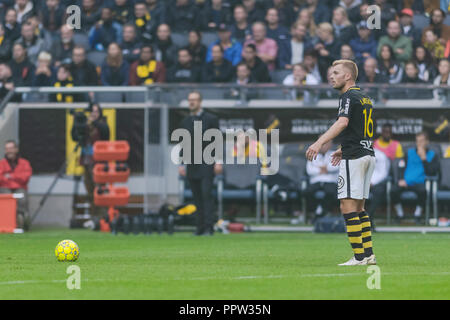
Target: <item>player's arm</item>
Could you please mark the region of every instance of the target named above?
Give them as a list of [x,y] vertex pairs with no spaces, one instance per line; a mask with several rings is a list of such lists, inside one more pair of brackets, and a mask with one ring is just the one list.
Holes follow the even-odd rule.
[[307,151],[306,155],[307,159],[311,161],[315,159],[322,145],[327,142],[337,137],[348,125],[350,117],[352,101],[350,95],[340,100],[338,119],[317,141],[317,142],[310,146]]
[[327,171],[331,173],[334,173],[338,171],[339,169],[337,166],[342,158],[342,153],[339,146],[339,148],[330,155],[330,160],[328,164],[327,165]]
[[349,117],[341,116],[314,144],[309,147],[306,153],[307,159],[311,161],[315,159],[320,150],[322,145],[332,140],[338,136],[347,127],[349,122]]
[[347,127],[349,122],[349,118],[347,117],[339,117],[338,120],[316,141],[321,145],[322,145],[332,140],[338,136]]

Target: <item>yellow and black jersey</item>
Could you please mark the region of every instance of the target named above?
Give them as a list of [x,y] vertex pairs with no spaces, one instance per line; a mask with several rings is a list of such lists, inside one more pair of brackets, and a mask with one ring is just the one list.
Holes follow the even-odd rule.
[[357,159],[369,155],[374,156],[374,153],[372,139],[374,131],[374,122],[372,118],[373,106],[371,99],[361,91],[359,87],[353,86],[340,96],[339,103],[338,117],[346,117],[349,119],[349,123],[346,129],[338,137],[342,146],[343,159]]

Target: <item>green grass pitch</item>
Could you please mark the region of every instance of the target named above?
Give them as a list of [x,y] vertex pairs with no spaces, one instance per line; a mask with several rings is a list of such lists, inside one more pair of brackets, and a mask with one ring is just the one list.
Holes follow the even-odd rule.
[[[279,233],[266,233],[218,234],[212,237],[195,237],[189,233],[177,233],[173,235],[114,235],[84,230],[41,230],[23,234],[0,234],[0,299],[218,299],[450,299],[450,234],[388,233],[374,233],[374,248],[380,270],[381,289],[368,289],[366,282],[369,277],[366,266],[344,267],[336,266],[351,257],[351,249],[345,234]],[[58,262],[54,255],[54,247],[62,239],[72,239],[80,246],[80,258],[76,263]],[[66,288],[67,267],[73,264],[79,265],[81,272],[81,290],[70,290]]]

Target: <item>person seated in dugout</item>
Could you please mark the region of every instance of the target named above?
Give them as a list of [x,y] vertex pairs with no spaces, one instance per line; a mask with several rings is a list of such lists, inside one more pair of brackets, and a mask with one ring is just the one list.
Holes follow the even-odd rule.
[[[305,193],[306,197],[308,200],[310,208],[314,209],[316,217],[324,216],[332,211],[334,204],[337,204],[337,186],[339,166],[333,166],[331,163],[331,155],[333,154],[332,145],[332,141],[331,141],[323,145],[317,157],[314,161],[307,161],[306,171],[309,178],[309,185]],[[319,191],[323,191],[325,195],[324,199],[318,200],[315,198],[315,194]]]
[[20,193],[23,194],[23,198],[17,199],[17,227],[27,230],[29,225],[28,204],[27,195],[28,183],[32,174],[32,169],[29,161],[19,156],[19,149],[17,143],[12,140],[8,140],[5,144],[4,148],[5,156],[0,162],[0,194]]
[[434,176],[438,174],[439,168],[439,161],[437,153],[429,148],[429,140],[427,132],[421,132],[416,135],[416,147],[408,149],[403,160],[399,162],[399,177],[397,185],[392,186],[391,196],[393,204],[397,214],[397,220],[401,220],[404,216],[403,209],[400,200],[401,193],[405,191],[412,191],[417,195],[416,208],[414,212],[414,216],[416,224],[420,224],[421,220],[422,212],[425,206],[426,200],[426,193],[425,184],[426,176]]
[[401,143],[393,138],[392,125],[388,123],[382,124],[382,129],[381,134],[379,138],[375,140],[374,144],[374,148],[381,151],[392,161],[397,158],[403,158],[404,156],[403,149]]
[[384,152],[376,148],[374,148],[376,163],[375,169],[371,179],[371,195],[370,200],[367,211],[369,218],[371,222],[371,226],[374,231],[375,228],[374,217],[377,209],[385,202],[386,198],[386,190],[388,178],[390,173],[390,169],[391,163],[389,159]]

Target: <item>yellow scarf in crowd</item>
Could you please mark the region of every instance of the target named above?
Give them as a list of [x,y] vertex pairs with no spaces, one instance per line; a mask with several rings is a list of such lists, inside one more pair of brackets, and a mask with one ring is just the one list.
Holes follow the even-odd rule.
[[135,22],[136,26],[140,28],[144,26],[151,18],[151,15],[148,13],[147,13],[144,18],[139,18],[135,20]]
[[[69,95],[64,95],[64,97],[62,93],[57,93],[56,96],[57,102],[61,102],[72,103],[74,99],[73,100],[73,96]],[[67,83],[63,86],[68,88],[73,87],[73,83],[70,83],[73,81],[72,77],[69,77],[68,79],[69,83]],[[55,81],[54,87],[61,87],[62,85],[63,84],[59,81],[57,81],[56,83]]]
[[150,84],[154,83],[152,76],[155,71],[157,63],[156,60],[151,60],[148,64],[142,65],[138,65],[136,72],[137,72],[137,76],[142,79],[145,79],[143,84]]

